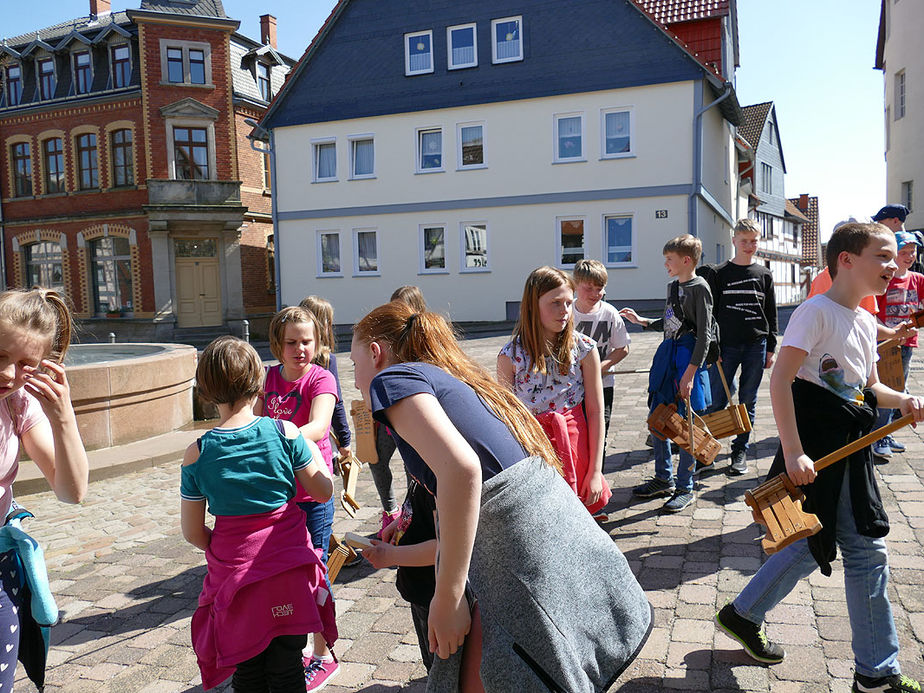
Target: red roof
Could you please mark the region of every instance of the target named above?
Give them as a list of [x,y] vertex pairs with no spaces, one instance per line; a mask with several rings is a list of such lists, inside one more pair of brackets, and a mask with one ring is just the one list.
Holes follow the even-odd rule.
[[650,14],[661,23],[668,24],[712,18],[729,15],[729,0],[635,0]]
[[802,227],[802,266],[823,266],[821,254],[821,246],[819,242],[818,215],[818,197],[803,195],[796,198],[788,198],[787,207],[791,204],[802,212],[809,219]]

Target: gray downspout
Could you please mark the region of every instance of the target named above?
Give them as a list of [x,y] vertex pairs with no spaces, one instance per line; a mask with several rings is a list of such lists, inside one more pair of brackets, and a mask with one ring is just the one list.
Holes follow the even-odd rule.
[[698,219],[697,202],[702,186],[703,150],[703,114],[729,97],[732,93],[732,86],[730,82],[725,82],[723,94],[704,107],[700,107],[703,101],[703,92],[704,86],[702,80],[694,82],[694,104],[697,108],[694,118],[694,139],[693,186],[689,201],[689,233],[697,237]]
[[[274,135],[272,130],[267,131],[255,121],[248,118],[244,122],[255,130],[256,137],[248,136],[251,148],[255,151],[269,155],[270,161],[271,191],[271,218],[273,230],[274,250],[274,270],[276,311],[281,310],[282,306],[281,300],[280,265],[279,241],[277,211],[277,200],[275,192],[276,180],[276,165]],[[268,146],[264,147],[257,144],[257,137],[261,137],[260,132],[268,136]],[[262,144],[267,141],[259,139]]]
[[275,139],[274,130],[270,130],[269,134],[270,136],[269,149],[271,178],[272,176],[271,207],[272,220],[274,239],[274,251],[275,259],[274,263],[276,310],[278,311],[282,309],[281,287],[281,267],[280,238],[277,214],[277,196],[275,188],[277,187],[277,178],[275,150]]
[[6,277],[5,246],[5,228],[3,222],[2,200],[0,200],[0,290],[6,290],[7,286]]

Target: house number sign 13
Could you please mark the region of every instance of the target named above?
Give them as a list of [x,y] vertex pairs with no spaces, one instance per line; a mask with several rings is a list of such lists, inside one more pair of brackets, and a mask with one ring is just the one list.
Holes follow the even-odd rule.
[[664,219],[668,218],[668,210],[666,209],[662,209],[658,210],[655,210],[655,218],[658,219]]

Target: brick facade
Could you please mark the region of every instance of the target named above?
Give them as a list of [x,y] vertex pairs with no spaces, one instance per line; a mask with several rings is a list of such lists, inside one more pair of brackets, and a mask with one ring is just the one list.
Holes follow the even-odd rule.
[[[248,75],[239,63],[242,50],[254,53],[260,44],[234,33],[238,23],[225,17],[207,18],[128,11],[117,18],[123,33],[100,37],[131,45],[132,83],[119,90],[96,78],[90,94],[64,96],[59,88],[54,99],[24,98],[20,104],[0,103],[0,198],[7,286],[23,286],[28,280],[26,265],[30,244],[48,242],[60,244],[62,282],[78,316],[85,318],[104,317],[94,302],[92,243],[105,235],[129,240],[131,273],[131,298],[122,296],[121,319],[147,320],[170,318],[171,294],[162,288],[174,281],[163,241],[156,252],[151,233],[165,231],[149,218],[152,202],[149,180],[168,181],[178,178],[172,135],[177,127],[208,130],[208,181],[240,183],[240,279],[243,307],[225,319],[258,316],[275,310],[275,292],[267,249],[272,235],[271,198],[265,186],[263,155],[251,149],[245,118],[259,119],[265,109],[247,89],[242,97],[236,90]],[[113,133],[124,130],[130,131],[132,184],[116,187]],[[63,164],[63,192],[47,190],[45,142],[61,139]],[[78,139],[85,134],[96,137],[96,185],[81,186]],[[17,195],[12,147],[25,144],[29,148],[32,195]],[[0,50],[0,93],[6,64],[32,65],[31,35],[7,51]],[[180,83],[168,81],[166,57],[167,46],[183,48],[187,78]],[[189,77],[189,51],[205,51],[205,84]],[[109,70],[109,50],[106,44],[94,50],[95,73]],[[64,63],[55,26],[33,34],[54,47]],[[75,29],[92,39],[100,29],[85,18],[75,20]],[[194,203],[183,207],[193,219],[209,210]],[[234,229],[225,218],[219,232],[227,243]],[[237,273],[237,263],[230,263],[225,271]],[[190,220],[182,232],[198,228]],[[211,234],[203,224],[199,234]],[[70,79],[62,70],[59,79]]]

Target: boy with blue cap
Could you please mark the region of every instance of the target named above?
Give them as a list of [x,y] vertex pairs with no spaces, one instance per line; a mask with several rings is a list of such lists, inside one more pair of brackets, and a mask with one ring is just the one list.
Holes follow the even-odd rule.
[[[898,270],[891,280],[885,293],[877,297],[878,320],[888,328],[896,328],[910,320],[913,313],[924,308],[924,275],[909,269],[916,259],[920,243],[915,234],[900,230],[894,233],[898,250],[896,261]],[[872,446],[874,456],[883,459],[891,458],[893,452],[903,452],[906,446],[887,436]],[[918,338],[916,333],[901,341],[901,354],[904,379],[907,380],[912,353],[912,349],[916,347]],[[906,209],[900,205],[890,205],[881,209],[877,217],[889,210],[897,214],[889,220],[900,222],[904,215],[900,213]],[[893,410],[880,408],[877,427],[885,425],[893,419]],[[890,210],[900,206],[901,210]]]

